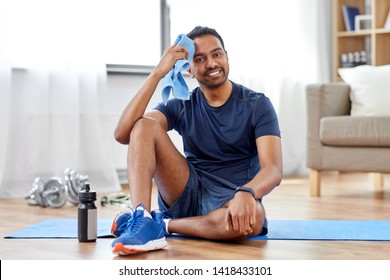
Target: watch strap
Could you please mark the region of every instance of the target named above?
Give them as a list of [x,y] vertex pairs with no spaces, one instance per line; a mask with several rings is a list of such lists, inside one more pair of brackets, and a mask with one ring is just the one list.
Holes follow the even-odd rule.
[[236,188],[236,192],[242,191],[251,193],[254,198],[256,198],[255,191],[251,188],[243,186],[240,186]]

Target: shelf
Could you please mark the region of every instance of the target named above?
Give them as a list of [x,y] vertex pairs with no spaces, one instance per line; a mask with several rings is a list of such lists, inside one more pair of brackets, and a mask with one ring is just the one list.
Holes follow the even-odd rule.
[[377,29],[375,30],[375,34],[390,34],[390,29],[386,29],[382,28],[381,29]]
[[365,36],[373,34],[371,29],[367,29],[367,30],[357,32],[353,31],[342,31],[337,33],[337,36],[340,37],[352,37]]
[[[367,64],[375,66],[390,64],[390,29],[383,28],[390,9],[390,0],[333,0],[333,80],[336,81],[340,80],[337,70],[341,67],[341,56],[345,58],[345,54],[352,59],[352,54],[364,51],[367,56]],[[372,20],[371,25],[372,29],[365,29],[358,31],[346,31],[343,10],[344,5],[358,8],[361,15],[371,15]],[[353,60],[352,64],[357,62]]]
[[386,29],[382,28],[380,29],[369,29],[356,32],[354,31],[341,31],[336,34],[339,37],[354,37],[371,35],[376,34],[390,34],[390,29]]

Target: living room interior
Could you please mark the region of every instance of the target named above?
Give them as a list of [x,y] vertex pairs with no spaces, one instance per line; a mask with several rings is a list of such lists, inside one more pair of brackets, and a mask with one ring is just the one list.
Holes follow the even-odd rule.
[[[345,0],[211,1],[199,0],[99,1],[60,1],[56,4],[46,1],[3,0],[0,5],[0,46],[0,221],[1,225],[0,260],[261,260],[390,260],[390,238],[373,241],[369,239],[307,240],[248,240],[237,242],[217,242],[187,238],[170,238],[168,249],[131,256],[117,256],[111,253],[111,238],[98,238],[96,243],[81,243],[71,238],[4,238],[25,228],[49,219],[77,219],[77,202],[63,201],[62,207],[31,204],[31,194],[39,177],[44,183],[53,178],[65,181],[70,167],[80,184],[81,177],[87,176],[91,186],[97,193],[98,220],[112,220],[118,211],[128,206],[127,163],[127,146],[117,143],[113,137],[114,129],[122,111],[157,63],[164,49],[171,45],[178,34],[187,33],[196,25],[205,25],[216,29],[223,36],[229,59],[231,80],[263,93],[270,98],[277,112],[281,129],[283,156],[283,180],[277,188],[263,199],[268,220],[297,221],[317,220],[330,221],[390,221],[390,0]],[[343,6],[359,8],[359,15],[368,15],[369,26],[360,26],[356,20],[354,30],[348,30]],[[149,106],[149,110],[162,101],[160,85]],[[174,143],[182,152],[181,138],[177,132],[168,132]],[[197,81],[184,72],[185,79],[190,89],[197,86]],[[109,201],[114,195],[124,198],[120,203]],[[35,13],[40,13],[40,21],[36,19]],[[157,199],[152,201],[157,208]]]

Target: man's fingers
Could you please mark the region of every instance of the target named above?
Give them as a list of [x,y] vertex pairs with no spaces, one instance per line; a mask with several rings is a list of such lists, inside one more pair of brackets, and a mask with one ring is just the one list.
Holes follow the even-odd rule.
[[183,59],[187,59],[188,57],[188,53],[187,49],[183,46],[177,46],[176,45],[175,50],[179,55],[179,58]]
[[256,214],[254,214],[250,219],[249,224],[250,222],[250,227],[253,228],[255,226],[256,222]]
[[242,233],[246,235],[250,233],[252,233],[253,230],[251,224],[250,219],[246,218],[244,220],[244,225]]
[[226,231],[228,231],[232,230],[232,223],[231,216],[229,211],[226,211],[225,219],[226,227]]
[[225,218],[226,223],[226,227],[227,231],[232,231],[230,230],[236,231],[236,232],[240,230],[238,221],[237,216],[233,214],[228,210],[227,210]]
[[245,215],[233,214],[229,211],[227,211],[225,216],[226,228],[227,232],[232,230],[241,234],[247,235],[253,232],[253,228],[255,225],[256,218],[255,215],[251,215],[251,217],[249,217]]

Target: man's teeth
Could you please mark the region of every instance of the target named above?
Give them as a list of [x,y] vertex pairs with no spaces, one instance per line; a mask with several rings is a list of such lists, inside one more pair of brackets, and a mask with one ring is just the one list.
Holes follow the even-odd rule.
[[220,71],[214,71],[216,72],[212,72],[208,74],[210,76],[214,76],[218,74],[219,74]]

